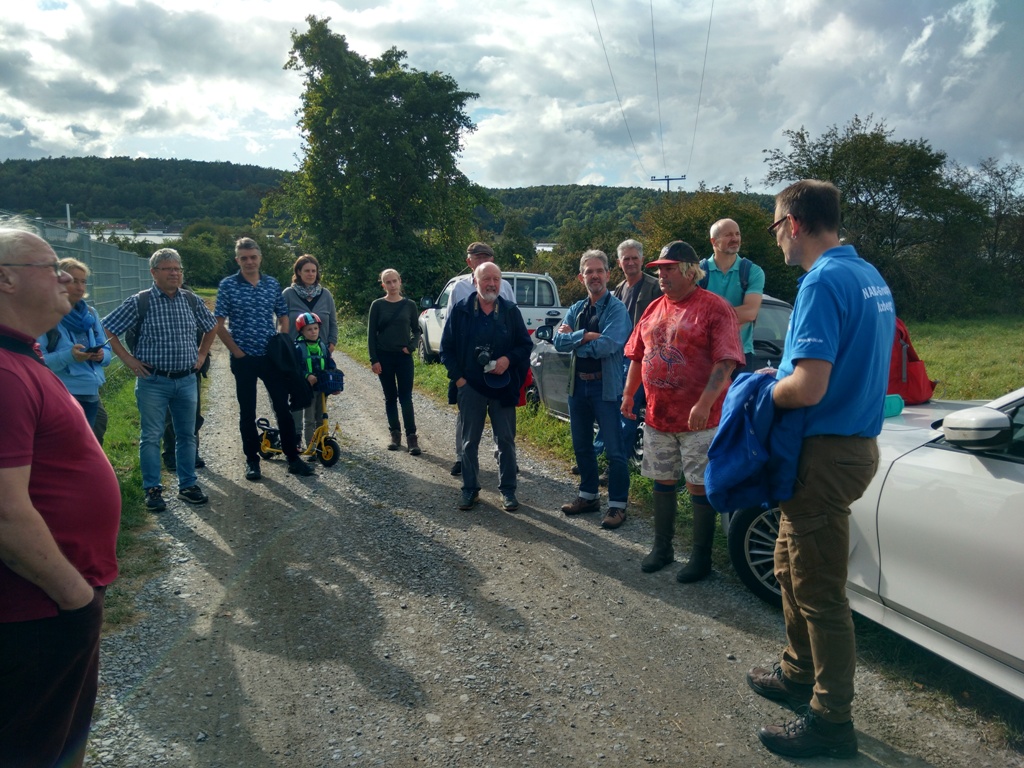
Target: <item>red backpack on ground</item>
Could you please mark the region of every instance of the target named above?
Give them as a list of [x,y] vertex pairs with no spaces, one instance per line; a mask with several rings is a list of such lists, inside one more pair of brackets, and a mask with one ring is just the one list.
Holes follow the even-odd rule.
[[925,365],[916,352],[911,342],[908,330],[902,320],[896,318],[896,328],[891,357],[887,394],[899,394],[906,405],[914,405],[924,403],[931,399],[937,382],[929,379],[925,369]]

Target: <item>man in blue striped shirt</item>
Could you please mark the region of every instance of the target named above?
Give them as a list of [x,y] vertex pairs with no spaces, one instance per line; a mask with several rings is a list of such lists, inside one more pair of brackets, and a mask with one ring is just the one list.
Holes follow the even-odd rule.
[[[175,451],[179,490],[178,498],[192,504],[205,504],[209,499],[196,482],[195,465],[196,444],[195,427],[198,392],[196,372],[201,368],[215,337],[216,320],[211,312],[194,295],[188,296],[180,289],[184,279],[180,256],[174,249],[161,248],[150,257],[150,270],[155,284],[149,289],[148,304],[140,323],[139,294],[131,295],[102,321],[113,351],[136,377],[136,397],[141,421],[140,464],[148,509],[153,512],[162,511],[167,507],[162,497],[163,487],[160,482],[160,441],[163,434],[166,414],[169,408],[176,436]],[[133,328],[138,329],[133,351],[127,350],[116,337]],[[197,342],[197,330],[203,333],[201,342]]]
[[280,433],[282,448],[288,460],[290,473],[302,476],[314,474],[313,467],[299,459],[297,445],[298,441],[293,418],[288,407],[288,382],[286,374],[275,367],[268,355],[268,344],[277,332],[289,333],[288,311],[279,282],[271,276],[260,273],[261,249],[253,238],[243,237],[236,242],[235,252],[240,271],[223,279],[219,285],[215,311],[218,335],[231,353],[230,367],[236,382],[236,395],[240,409],[239,426],[246,463],[246,480],[257,481],[261,479],[258,432],[256,427],[257,379],[262,380],[270,398]]

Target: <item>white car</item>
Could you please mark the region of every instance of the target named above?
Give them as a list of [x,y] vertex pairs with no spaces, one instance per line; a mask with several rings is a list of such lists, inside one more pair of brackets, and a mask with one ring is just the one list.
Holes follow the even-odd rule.
[[[906,407],[900,415],[886,419],[879,440],[880,468],[864,495],[852,506],[850,554],[847,593],[853,610],[924,647],[1019,698],[1024,699],[1024,559],[1019,548],[1024,538],[1024,388],[986,404],[933,401],[925,405]],[[778,605],[782,599],[773,572],[773,549],[778,530],[778,509],[747,509],[724,516],[731,560],[741,579],[761,598]]]
[[[516,301],[528,330],[532,335],[536,328],[546,325],[558,325],[566,309],[561,307],[557,287],[550,275],[518,272],[503,272],[502,277],[512,285],[516,297]],[[421,331],[418,352],[421,362],[428,363],[436,362],[439,358],[441,337],[446,319],[447,303],[454,285],[458,282],[473,279],[469,273],[450,279],[436,300],[425,296],[421,301],[422,312],[419,319]]]

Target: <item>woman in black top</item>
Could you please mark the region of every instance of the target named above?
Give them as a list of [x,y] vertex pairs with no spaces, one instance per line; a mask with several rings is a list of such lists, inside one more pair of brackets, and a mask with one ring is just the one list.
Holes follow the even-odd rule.
[[412,351],[416,348],[420,332],[418,321],[419,309],[413,301],[402,296],[402,283],[400,274],[395,269],[385,269],[380,276],[381,283],[387,295],[371,303],[368,322],[368,346],[372,372],[379,376],[383,391],[391,441],[387,450],[400,450],[402,431],[397,408],[400,403],[409,453],[420,456],[421,451],[418,444],[412,399],[413,367]]

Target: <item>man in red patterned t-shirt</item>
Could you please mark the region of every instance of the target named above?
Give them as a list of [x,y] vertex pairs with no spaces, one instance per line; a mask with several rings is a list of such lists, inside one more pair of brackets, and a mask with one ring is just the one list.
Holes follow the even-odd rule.
[[722,405],[734,366],[746,364],[733,309],[724,299],[697,286],[704,275],[695,250],[685,242],[674,241],[663,247],[659,259],[646,265],[658,267],[662,296],[652,302],[634,329],[625,349],[625,357],[631,360],[621,404],[622,416],[633,419],[633,398],[642,381],[647,397],[642,475],[654,480],[655,543],[651,553],[641,563],[643,572],[656,572],[675,560],[672,546],[677,508],[676,485],[683,475],[693,508],[694,525],[693,548],[687,565],[677,573],[676,579],[684,584],[702,579],[711,572],[711,548],[717,516],[704,494],[703,480],[709,446],[719,423]]

